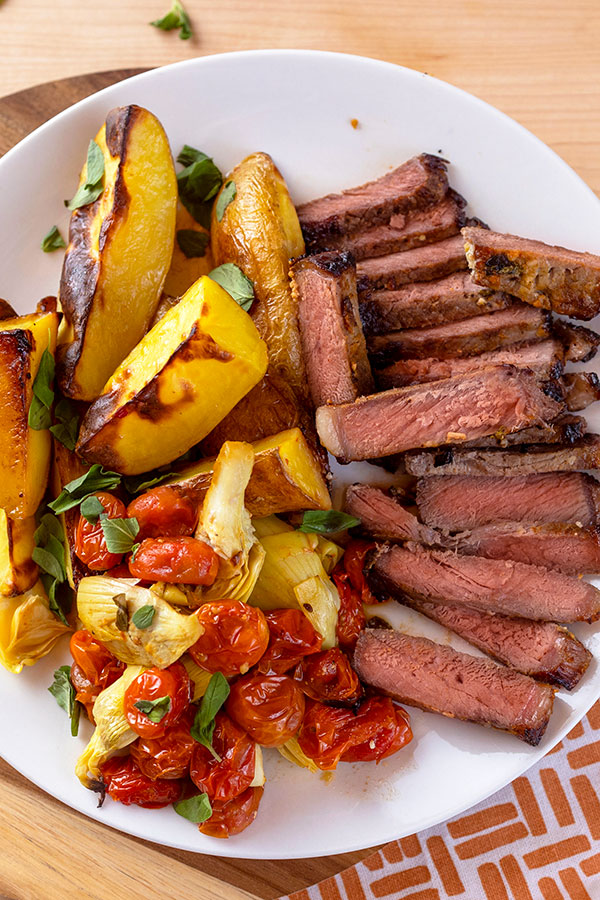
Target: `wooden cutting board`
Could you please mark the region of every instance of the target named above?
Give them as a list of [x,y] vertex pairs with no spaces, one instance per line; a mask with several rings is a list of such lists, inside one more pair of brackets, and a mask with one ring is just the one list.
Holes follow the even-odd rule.
[[[75,897],[79,900],[162,900],[223,900],[231,898],[275,898],[318,882],[354,864],[369,854],[369,850],[314,859],[270,861],[232,860],[170,849],[124,835],[83,816],[46,794],[0,760],[0,846],[3,850],[0,865],[0,900],[62,900]],[[45,121],[86,96],[143,70],[128,69],[86,75],[44,84],[0,99],[0,156]],[[43,781],[43,753],[39,777]]]

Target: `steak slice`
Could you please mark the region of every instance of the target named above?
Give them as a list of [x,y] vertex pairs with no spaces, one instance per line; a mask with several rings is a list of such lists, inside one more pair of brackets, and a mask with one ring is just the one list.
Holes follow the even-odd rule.
[[364,484],[354,484],[349,487],[346,493],[344,509],[349,514],[361,520],[360,531],[367,535],[378,539],[398,541],[413,541],[428,544],[440,543],[441,537],[434,530],[423,525],[393,497],[376,487]]
[[467,222],[464,214],[465,200],[453,190],[449,190],[445,197],[437,203],[421,209],[416,209],[393,215],[387,224],[381,224],[350,234],[328,239],[327,248],[351,251],[357,260],[379,256],[410,249],[447,238],[457,234]]
[[361,632],[354,653],[353,665],[361,680],[403,703],[448,716],[508,731],[527,743],[536,746],[540,741],[547,726],[553,708],[554,690],[548,685],[542,684],[512,669],[498,665],[490,660],[461,653],[448,646],[437,644],[427,639],[384,629],[368,629]]
[[389,222],[392,216],[423,208],[440,201],[448,192],[447,163],[439,157],[428,154],[422,154],[409,160],[399,167],[376,180],[337,194],[329,194],[296,207],[308,250],[327,249],[331,238],[375,225]]
[[309,389],[315,407],[329,403],[351,402],[359,396],[372,393],[374,386],[359,314],[356,290],[356,270],[353,256],[348,252],[339,253],[334,251],[303,258],[293,264],[290,270],[292,289],[297,302],[300,331]]
[[432,446],[471,439],[496,432],[501,428],[507,432],[555,418],[560,410],[560,404],[545,395],[538,385],[532,373],[509,366],[498,366],[433,383],[400,388],[358,399],[354,403],[318,407],[316,414],[317,428],[322,444],[337,457],[347,461],[382,457],[417,447]]
[[551,336],[550,317],[548,313],[516,302],[514,306],[485,315],[428,328],[407,329],[369,338],[368,347],[372,360],[380,366],[394,359],[434,358],[441,359],[470,357],[518,343],[540,341]]
[[468,272],[461,271],[432,281],[410,283],[394,291],[376,291],[362,296],[359,305],[365,334],[382,334],[402,328],[417,328],[443,324],[492,312],[514,304],[516,299],[503,292],[491,291],[474,284]]
[[507,434],[502,432],[486,437],[464,443],[463,447],[497,447],[518,446],[525,444],[552,443],[571,444],[580,439],[587,431],[587,421],[581,416],[574,416],[564,412],[551,422],[540,426],[529,427],[513,433]]
[[554,523],[541,525],[526,525],[519,523],[500,523],[480,527],[473,530],[457,534],[446,540],[446,547],[464,555],[474,555],[494,559],[507,559],[557,570],[569,575],[600,574],[600,533],[597,526],[581,527],[575,524]]
[[451,448],[435,451],[411,451],[404,456],[406,472],[415,476],[443,475],[518,476],[540,473],[561,472],[600,468],[600,435],[588,434],[569,446],[539,445],[524,445],[508,449],[479,449]]
[[359,293],[374,290],[394,290],[408,283],[438,279],[467,268],[467,263],[461,236],[457,235],[435,243],[400,252],[364,260],[357,262],[357,283]]
[[591,360],[597,354],[600,343],[600,335],[588,328],[570,323],[556,318],[553,323],[553,332],[563,345],[565,349],[565,361],[586,362]]
[[438,359],[402,359],[377,372],[377,383],[381,389],[439,380],[474,371],[486,366],[507,364],[531,369],[540,382],[560,378],[563,370],[563,347],[557,340],[545,340],[540,342],[499,348],[479,355],[462,358]]
[[433,527],[456,531],[502,521],[548,523],[564,522],[588,526],[597,524],[597,506],[598,482],[589,475],[578,472],[565,472],[515,476],[507,479],[503,476],[432,476],[420,479],[417,486],[417,503],[422,521]]
[[562,381],[565,387],[565,397],[567,408],[571,411],[577,411],[587,408],[591,403],[600,399],[600,380],[597,374],[593,372],[578,372],[563,374]]
[[475,282],[495,290],[503,290],[519,297],[526,302],[562,314],[585,320],[593,318],[600,310],[600,257],[587,253],[578,252],[509,234],[501,234],[477,227],[464,227],[462,233],[470,268]]
[[498,661],[538,680],[571,690],[581,679],[593,656],[582,643],[565,628],[554,623],[534,621],[518,617],[514,618],[414,599],[405,598],[404,602],[412,608],[452,631]]
[[429,601],[477,609],[485,613],[494,613],[552,622],[596,621],[600,616],[600,592],[592,585],[580,579],[541,567],[504,559],[499,560],[472,556],[460,556],[451,551],[425,549],[417,543],[383,545],[374,554],[367,573],[368,582],[374,592],[385,597],[403,595]]

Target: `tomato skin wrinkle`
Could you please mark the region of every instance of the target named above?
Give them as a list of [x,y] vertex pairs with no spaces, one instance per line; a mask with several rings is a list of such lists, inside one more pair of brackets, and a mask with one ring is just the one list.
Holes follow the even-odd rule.
[[252,823],[256,817],[264,791],[262,787],[247,788],[244,792],[225,804],[215,803],[213,807],[213,812],[210,818],[199,826],[199,831],[208,836],[225,839],[240,833]]
[[132,501],[127,508],[127,516],[137,519],[140,528],[137,539],[167,537],[192,535],[197,524],[198,516],[195,504],[177,488],[166,486],[159,486],[143,494]]
[[220,671],[226,677],[232,677],[246,672],[259,661],[267,648],[269,639],[269,630],[264,613],[259,609],[237,600],[209,601],[200,607],[196,614],[200,623],[204,629],[204,633],[188,651],[193,660],[200,666],[210,672]]
[[164,807],[178,801],[181,797],[183,789],[183,782],[179,780],[152,780],[143,774],[131,756],[119,757],[114,756],[99,767],[106,787],[106,791],[111,798],[126,805],[136,805],[150,809],[156,809]]
[[[164,736],[168,728],[176,723],[190,705],[192,691],[190,678],[182,663],[176,662],[165,669],[154,667],[144,670],[126,689],[124,697],[124,711],[130,727],[143,738],[158,738]],[[170,698],[170,706],[159,722],[154,722],[134,704],[141,700],[155,701],[166,696]]]
[[130,754],[143,774],[152,780],[161,779],[177,779],[186,777],[189,773],[191,758],[196,742],[191,736],[190,729],[194,721],[195,711],[194,707],[190,706],[176,723],[167,729],[162,737],[150,738],[140,738],[130,747]]
[[86,630],[82,629],[73,633],[70,640],[70,651],[73,658],[71,669],[71,681],[76,692],[76,700],[84,705],[89,719],[93,723],[93,705],[99,693],[119,678],[125,669],[125,664],[120,661],[99,641]]
[[[75,555],[92,571],[105,571],[116,566],[121,562],[122,554],[111,553],[108,549],[99,517],[94,525],[87,521],[84,516],[80,514],[75,535]],[[100,491],[92,495],[100,501],[109,519],[126,517],[127,513],[125,505],[120,499],[107,492]]]
[[328,702],[349,702],[354,703],[363,693],[361,685],[357,675],[352,668],[348,657],[338,648],[333,648],[305,658],[297,667],[294,673],[294,677],[299,683],[305,694],[312,699]]
[[209,545],[204,542],[188,536],[181,537],[145,538],[138,548],[134,559],[129,559],[129,571],[132,576],[147,581],[160,581],[170,583],[181,583],[193,585],[212,585],[218,575],[219,558]]
[[294,667],[307,655],[320,651],[322,644],[322,638],[302,611],[295,609],[279,609],[265,613],[269,631],[269,643],[267,649],[258,663],[257,669],[264,674],[284,674]]
[[212,741],[213,746],[220,759],[216,759],[210,751],[203,745],[196,743],[192,756],[190,767],[190,773],[192,780],[199,790],[207,794],[211,802],[226,803],[244,792],[250,785],[254,777],[256,761],[256,746],[249,736],[221,710],[217,713]]
[[305,705],[304,697],[299,685],[286,675],[265,675],[258,673],[250,673],[236,680],[232,685],[226,705],[227,712],[234,721],[248,733],[253,740],[265,747],[276,747],[283,744],[296,734],[303,720]]
[[340,606],[336,631],[339,644],[342,648],[349,651],[353,650],[359,635],[366,625],[366,617],[364,613],[363,604],[375,604],[377,600],[368,586],[364,572],[364,563],[367,553],[375,547],[375,543],[362,540],[351,540],[346,549],[343,558],[331,575],[340,596]]

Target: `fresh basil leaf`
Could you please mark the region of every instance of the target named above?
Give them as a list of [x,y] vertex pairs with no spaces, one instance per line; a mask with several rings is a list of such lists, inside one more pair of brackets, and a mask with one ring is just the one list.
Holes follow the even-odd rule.
[[[69,627],[63,608],[63,601],[59,602],[57,595],[59,588],[63,588],[66,586],[48,574],[42,574],[40,577],[48,598],[49,608],[65,626]],[[70,593],[67,595],[70,597]]]
[[194,148],[185,145],[178,158],[181,163],[186,163],[186,167],[177,174],[178,189],[180,200],[193,218],[208,230],[210,226],[210,219],[212,207],[212,201],[220,189],[223,180],[221,172],[210,157]]
[[65,485],[58,498],[47,505],[56,513],[62,513],[78,505],[87,496],[100,490],[110,490],[118,486],[122,477],[117,473],[105,470],[101,465],[94,464],[85,474]]
[[[41,570],[60,582],[65,581],[64,556],[64,547],[52,535],[50,539],[54,545],[50,550],[50,542],[47,548],[39,547],[35,547],[32,552],[32,559],[38,565]],[[62,552],[62,559],[59,557]]]
[[54,378],[55,364],[53,355],[46,348],[42,355],[39,367],[32,388],[33,395],[28,415],[28,425],[35,430],[44,430],[49,428],[52,423],[51,410],[54,397],[52,382]]
[[302,524],[298,529],[300,532],[311,533],[311,532],[323,534],[334,533],[347,529],[352,528],[360,524],[361,520],[338,510],[316,511],[306,511],[303,516]]
[[54,535],[60,542],[64,541],[64,532],[60,521],[56,516],[51,513],[45,513],[41,518],[37,529],[34,534],[34,540],[37,545],[44,546],[50,535]]
[[121,554],[129,553],[134,545],[134,539],[137,535],[139,531],[139,524],[136,518],[110,518],[105,514],[100,515],[100,522],[107,548],[110,553]]
[[215,212],[218,221],[221,221],[228,205],[235,199],[237,192],[235,181],[230,180],[225,183],[217,200]]
[[85,182],[81,184],[71,201],[65,201],[65,205],[71,211],[87,205],[95,201],[103,193],[104,187],[104,156],[101,149],[95,141],[91,139],[88,149],[86,168],[86,178]]
[[136,556],[141,544],[140,542],[137,542],[132,546],[131,551],[131,561],[135,561]]
[[212,814],[212,808],[207,794],[202,793],[177,802],[173,806],[176,813],[190,821],[197,824],[202,823],[210,818]]
[[154,723],[159,723],[171,709],[171,697],[168,695],[152,700],[139,700],[134,703],[134,706],[143,713]]
[[70,450],[74,450],[77,440],[79,425],[79,416],[74,405],[67,398],[61,397],[55,407],[54,416],[58,422],[50,427],[50,431],[56,439]]
[[176,477],[177,473],[173,472],[167,472],[162,474],[152,475],[152,473],[146,473],[142,475],[126,477],[123,479],[125,487],[129,494],[134,495],[145,491],[173,477]]
[[173,30],[178,28],[180,30],[179,35],[180,39],[185,40],[189,39],[193,34],[189,17],[180,0],[174,0],[171,9],[160,19],[152,21],[150,24],[162,30],[167,31]]
[[59,705],[67,714],[71,720],[71,732],[72,736],[77,736],[78,730],[80,711],[80,705],[75,699],[76,693],[71,683],[70,676],[70,667],[66,665],[58,668],[54,673],[54,680],[52,685],[48,688],[49,692],[53,695]]
[[248,311],[252,305],[254,298],[254,287],[252,282],[235,263],[224,263],[211,271],[208,277],[215,281],[229,293],[242,309]]
[[177,158],[177,162],[186,168],[195,162],[204,160],[209,158],[206,154],[188,145],[184,145]]
[[178,245],[181,250],[187,258],[197,258],[205,256],[209,240],[209,234],[206,232],[202,232],[192,229],[181,229],[176,232],[176,237]]
[[100,515],[105,511],[103,505],[97,497],[93,495],[90,495],[81,502],[80,509],[81,515],[92,525],[96,524]]
[[60,249],[65,248],[66,244],[57,226],[55,224],[42,239],[41,248],[44,252],[51,252]]
[[132,622],[138,629],[143,630],[148,628],[152,624],[156,611],[155,607],[151,605],[145,605],[137,610],[132,617]]
[[212,744],[212,739],[215,726],[215,717],[229,696],[230,688],[225,676],[221,672],[217,672],[212,675],[205,693],[202,698],[200,706],[190,730],[191,736],[210,751],[214,758],[220,761],[220,757],[215,750]]

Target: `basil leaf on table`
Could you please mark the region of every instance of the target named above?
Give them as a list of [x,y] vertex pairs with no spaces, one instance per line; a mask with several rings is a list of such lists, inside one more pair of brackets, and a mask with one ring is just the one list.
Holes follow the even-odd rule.
[[65,205],[69,210],[73,211],[81,207],[88,205],[93,202],[103,193],[104,187],[104,156],[100,147],[94,140],[91,140],[88,149],[86,167],[86,181],[80,185],[75,195],[71,201],[65,201]]
[[217,200],[215,211],[217,219],[220,223],[227,207],[236,197],[237,191],[235,181],[229,180],[225,184]]
[[137,535],[139,531],[139,524],[136,518],[109,518],[105,513],[100,516],[100,522],[107,548],[110,553],[121,554],[129,553],[132,549],[135,543],[134,539]]
[[152,700],[138,700],[133,704],[137,709],[148,717],[152,722],[157,724],[161,722],[164,717],[171,709],[171,697],[168,695]]
[[220,757],[215,750],[212,744],[212,740],[215,726],[215,717],[229,696],[230,688],[225,676],[221,672],[217,672],[212,675],[206,691],[202,698],[200,706],[189,733],[196,741],[204,746],[209,750],[216,760],[220,761]]
[[110,490],[118,486],[121,480],[121,475],[112,471],[108,471],[98,464],[94,464],[85,474],[65,485],[58,498],[47,505],[56,513],[62,513],[78,505],[87,496],[100,490]]
[[156,611],[155,607],[151,605],[145,605],[137,610],[132,617],[132,622],[138,629],[143,630],[147,629],[152,624]]
[[307,533],[317,533],[324,534],[333,533],[354,527],[360,524],[361,520],[338,510],[316,511],[306,511],[303,516],[302,524],[298,530]]
[[176,813],[194,823],[200,824],[208,820],[212,815],[212,808],[207,794],[202,793],[177,802],[173,806]]
[[96,524],[100,515],[104,513],[104,507],[100,500],[95,495],[90,495],[81,502],[80,509],[81,515],[92,525]]
[[205,256],[209,241],[209,234],[192,229],[181,229],[176,232],[176,239],[179,247],[187,258],[200,258]]
[[193,34],[189,17],[180,0],[174,0],[170,10],[161,18],[149,23],[155,27],[165,31],[179,29],[179,37],[183,40],[188,40]]
[[254,287],[252,282],[235,263],[224,263],[211,271],[208,277],[215,281],[225,290],[226,290],[242,309],[248,311],[252,305],[254,298]]
[[53,684],[47,689],[54,697],[59,705],[67,714],[71,721],[71,732],[72,736],[77,736],[78,732],[80,712],[80,704],[75,700],[76,692],[72,685],[70,678],[70,667],[66,665],[58,668],[54,673],[54,679]]
[[41,243],[41,249],[46,253],[61,249],[67,246],[57,226],[55,224],[44,237]]
[[33,395],[28,414],[28,425],[34,430],[46,430],[52,425],[51,411],[54,395],[52,384],[54,377],[55,365],[54,358],[48,349],[45,349],[41,358],[39,368],[33,383],[32,390]]

